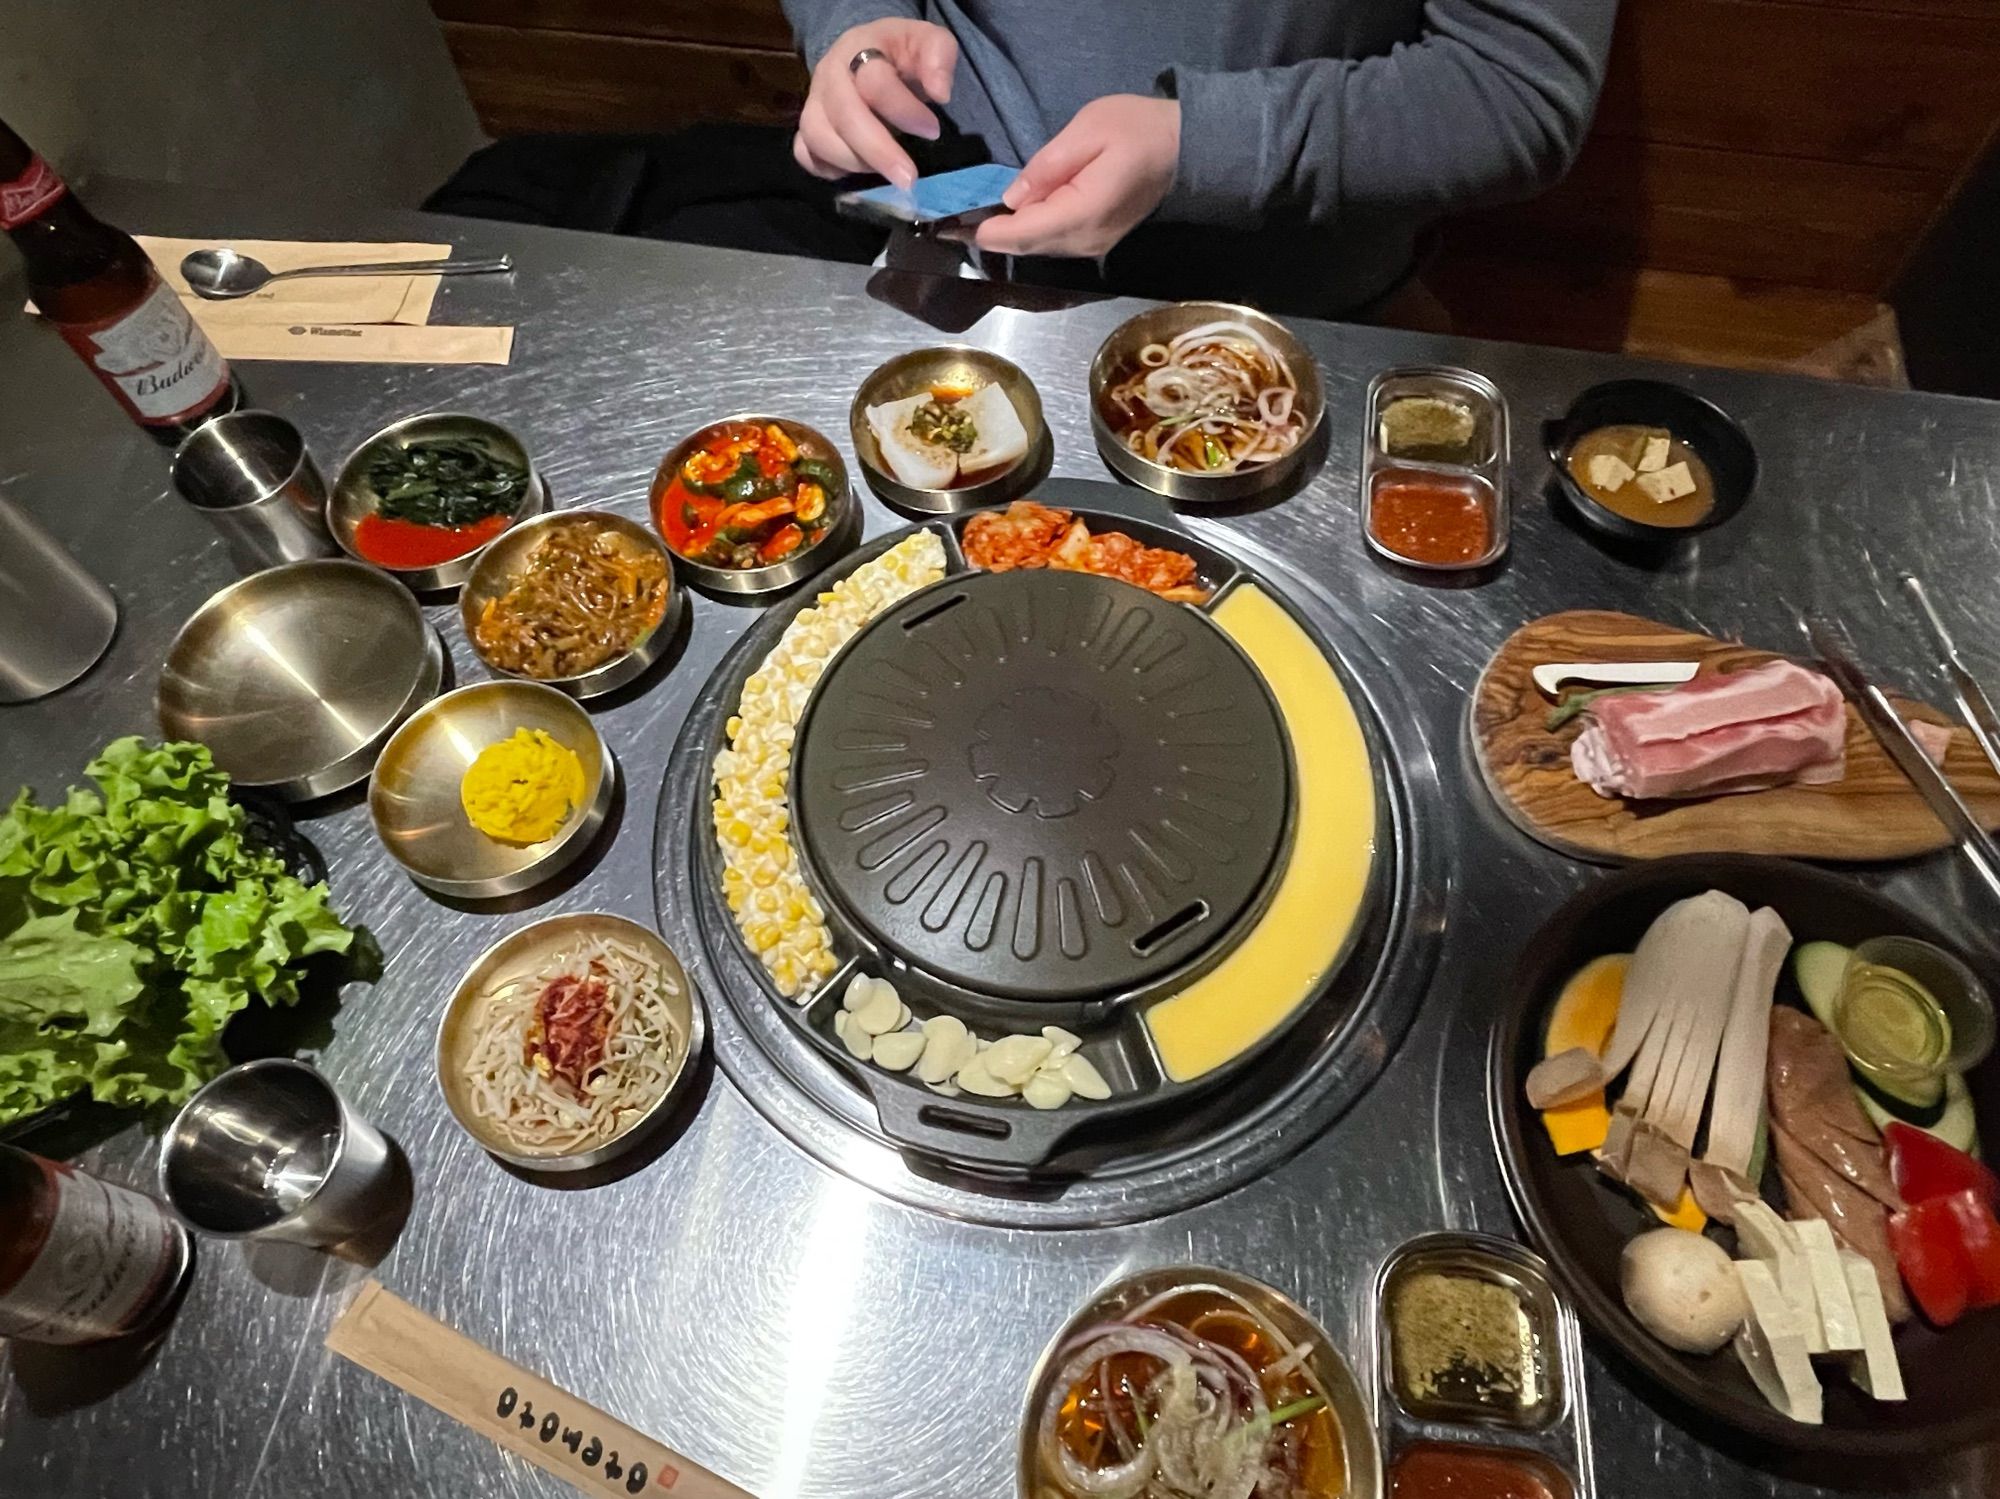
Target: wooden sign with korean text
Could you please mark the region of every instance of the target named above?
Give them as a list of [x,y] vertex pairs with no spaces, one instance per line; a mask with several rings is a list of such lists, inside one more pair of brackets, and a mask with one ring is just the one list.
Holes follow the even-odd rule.
[[369,1280],[329,1330],[325,1346],[591,1496],[671,1496],[675,1499],[753,1499],[746,1491],[443,1324]]

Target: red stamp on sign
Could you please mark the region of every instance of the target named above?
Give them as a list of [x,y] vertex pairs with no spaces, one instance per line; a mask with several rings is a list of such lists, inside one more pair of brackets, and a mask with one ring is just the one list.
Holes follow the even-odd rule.
[[35,218],[68,190],[62,180],[41,156],[35,155],[20,176],[0,186],[0,230],[10,230]]

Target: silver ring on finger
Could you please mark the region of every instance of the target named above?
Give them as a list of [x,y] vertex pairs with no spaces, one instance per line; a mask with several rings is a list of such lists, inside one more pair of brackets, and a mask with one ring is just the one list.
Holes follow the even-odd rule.
[[881,49],[873,47],[864,47],[856,52],[850,59],[847,66],[850,74],[855,74],[868,62],[879,59],[886,60],[887,54]]

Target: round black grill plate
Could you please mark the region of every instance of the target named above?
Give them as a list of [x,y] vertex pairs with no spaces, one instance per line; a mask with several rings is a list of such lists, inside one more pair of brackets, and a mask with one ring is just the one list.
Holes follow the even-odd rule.
[[876,620],[834,659],[799,723],[790,794],[800,853],[839,915],[904,962],[960,988],[994,996],[1068,1003],[1135,992],[1219,942],[1259,900],[1286,837],[1292,776],[1285,731],[1269,692],[1247,658],[1200,613],[1119,582],[1076,572],[1021,571],[962,576],[912,597]]

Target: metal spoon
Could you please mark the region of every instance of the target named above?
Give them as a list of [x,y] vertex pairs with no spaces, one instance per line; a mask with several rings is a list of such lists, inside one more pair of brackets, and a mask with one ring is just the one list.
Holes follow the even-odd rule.
[[196,251],[184,258],[180,270],[192,289],[201,297],[220,301],[250,295],[273,281],[303,277],[385,275],[443,275],[511,272],[511,256],[335,266],[312,266],[274,272],[260,261],[226,248]]

